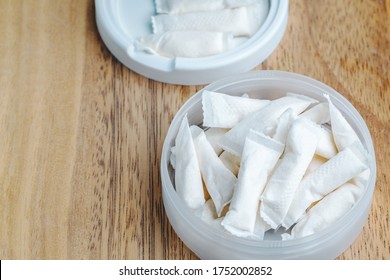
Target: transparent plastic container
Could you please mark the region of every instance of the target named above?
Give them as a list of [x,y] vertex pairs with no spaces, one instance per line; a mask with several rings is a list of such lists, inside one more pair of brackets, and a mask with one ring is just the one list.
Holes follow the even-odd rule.
[[284,95],[288,92],[299,93],[321,101],[325,101],[324,93],[329,95],[333,103],[341,112],[354,129],[369,153],[369,166],[371,173],[368,184],[362,196],[350,211],[343,217],[323,231],[298,239],[284,241],[280,240],[274,241],[269,240],[257,241],[239,238],[212,228],[195,216],[179,197],[174,188],[174,171],[169,163],[170,149],[174,144],[175,138],[181,121],[185,114],[188,114],[189,124],[202,125],[203,117],[201,98],[202,90],[195,94],[183,105],[174,118],[167,133],[162,152],[161,167],[162,189],[164,206],[171,225],[184,243],[198,256],[202,259],[334,259],[350,246],[359,234],[366,222],[371,206],[376,177],[376,164],[373,143],[368,129],[363,119],[356,109],[340,94],[328,86],[314,79],[294,73],[279,71],[255,71],[222,79],[209,85],[203,89],[239,96],[246,92],[251,98],[275,99]]

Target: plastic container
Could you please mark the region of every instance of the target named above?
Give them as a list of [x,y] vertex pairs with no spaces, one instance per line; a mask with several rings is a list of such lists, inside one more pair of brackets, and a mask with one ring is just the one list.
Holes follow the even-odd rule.
[[221,54],[199,58],[183,58],[179,57],[174,59],[135,51],[134,46],[134,40],[140,36],[152,33],[151,22],[151,16],[155,14],[154,0],[95,0],[97,27],[104,42],[114,56],[127,67],[136,72],[151,79],[163,82],[184,85],[192,85],[207,84],[229,75],[246,72],[262,62],[271,54],[278,45],[282,38],[286,28],[288,15],[288,0],[275,0],[269,1],[269,10],[267,18],[258,31],[247,41],[231,50]]
[[334,104],[341,112],[354,129],[369,153],[369,166],[371,173],[368,185],[363,195],[349,212],[339,220],[323,231],[299,239],[284,241],[255,241],[238,238],[211,228],[192,213],[177,195],[174,188],[174,172],[169,163],[170,149],[174,143],[175,138],[183,116],[187,113],[190,124],[202,125],[203,115],[201,100],[201,91],[192,96],[182,107],[175,116],[168,131],[162,151],[161,168],[163,202],[169,221],[180,238],[194,253],[202,259],[334,259],[344,251],[355,239],[359,234],[367,220],[371,205],[376,177],[376,166],[375,155],[372,140],[368,129],[363,119],[354,107],[341,95],[333,89],[318,81],[308,77],[288,72],[276,71],[257,71],[229,77],[208,85],[205,89],[233,95],[241,95],[247,92],[251,98],[260,98],[273,99],[283,96],[288,92],[300,93],[324,102],[323,92],[328,94]]

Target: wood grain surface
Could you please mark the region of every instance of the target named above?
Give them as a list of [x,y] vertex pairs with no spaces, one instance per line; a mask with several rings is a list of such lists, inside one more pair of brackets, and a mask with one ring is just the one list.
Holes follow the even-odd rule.
[[[163,208],[159,167],[162,145],[171,120],[182,104],[203,86],[176,86],[153,81],[139,75],[126,68],[113,57],[102,42],[96,29],[93,0],[0,0],[0,259],[196,259],[195,255],[181,242],[169,224]],[[390,259],[390,171],[390,0],[292,0],[290,4],[287,31],[280,44],[271,56],[255,69],[274,69],[291,71],[310,76],[327,84],[343,94],[360,112],[366,121],[373,138],[377,157],[377,182],[369,219],[358,239],[338,259]]]

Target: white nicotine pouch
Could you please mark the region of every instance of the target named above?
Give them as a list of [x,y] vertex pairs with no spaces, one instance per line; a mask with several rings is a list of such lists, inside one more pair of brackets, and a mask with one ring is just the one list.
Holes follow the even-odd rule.
[[[326,127],[321,126],[321,130],[320,139],[316,149],[316,154],[327,159],[332,157],[337,154],[338,151],[333,138],[332,132]],[[316,105],[299,115],[299,118],[309,120],[317,124],[321,125],[330,122],[329,104],[327,102],[323,102]]]
[[328,159],[336,155],[338,151],[338,150],[335,144],[332,132],[329,129],[322,127],[320,129],[320,137],[319,142],[316,149],[316,154],[324,158]]
[[293,111],[292,109],[288,109],[280,116],[275,132],[272,138],[275,140],[280,142],[284,144],[286,143],[287,136],[290,129],[292,123],[296,120],[297,116]]
[[195,31],[188,30],[190,31],[167,31],[163,33],[151,34],[138,38],[135,42],[135,48],[136,50],[167,57],[186,57],[188,58],[203,57],[219,54],[229,50],[234,47],[233,37],[231,33],[225,32]]
[[156,8],[156,13],[167,13],[172,14],[193,12],[206,11],[218,10],[226,8],[234,8],[248,5],[266,1],[267,0],[155,0]]
[[194,209],[201,207],[205,202],[202,180],[195,148],[188,122],[187,114],[183,119],[175,140],[175,155],[176,153],[175,162],[175,187],[178,195],[185,203],[189,208]]
[[333,224],[347,213],[354,205],[361,196],[364,188],[350,183],[346,183],[326,196],[309,210],[297,224],[293,228],[290,235],[283,235],[283,240],[297,238],[307,236],[314,233],[319,232]]
[[326,195],[356,176],[368,168],[367,163],[367,153],[357,141],[355,144],[350,147],[346,148],[320,166],[311,173],[304,177],[295,193],[294,198],[282,225],[286,228],[290,227],[300,219],[311,204],[321,199]]
[[245,137],[251,129],[261,133],[267,134],[266,129],[271,127],[276,128],[279,118],[287,109],[291,108],[293,114],[299,114],[315,101],[300,95],[294,95],[288,95],[272,101],[267,105],[246,117],[220,139],[220,145],[223,149],[232,153],[240,157],[242,153]]
[[216,154],[210,143],[209,143],[203,130],[196,126],[191,126],[191,130],[197,156],[201,173],[207,189],[214,203],[218,216],[220,216],[223,209],[231,200],[237,179],[234,175],[222,162]]
[[319,130],[318,125],[306,120],[301,119],[297,119],[292,125],[287,137],[286,146],[284,155],[267,184],[261,200],[262,200],[260,211],[261,217],[274,229],[278,228],[281,224],[288,210],[297,188],[303,176],[313,157],[319,138]]
[[[219,156],[223,153],[223,149],[219,146],[219,141],[222,136],[228,131],[228,129],[218,128],[210,128],[205,131],[206,138],[212,146],[216,154]],[[176,147],[172,147],[171,149],[170,162],[173,168],[175,169],[176,163]],[[234,156],[228,157],[226,156],[225,155],[226,159],[233,160]],[[239,158],[238,160],[238,169],[239,167]],[[232,164],[234,163],[236,162],[232,162]]]
[[323,102],[316,105],[299,115],[300,118],[303,118],[311,121],[318,124],[324,124],[330,122],[329,105],[327,102]]
[[177,168],[176,167],[176,148],[174,145],[172,148],[171,146],[170,153],[171,151],[170,156],[170,163],[173,169]]
[[[351,126],[344,117],[338,109],[334,106],[329,97],[328,98],[330,115],[332,124],[332,129],[334,140],[338,149],[342,150],[354,143],[359,143],[359,144],[363,150],[364,148],[358,136]],[[367,185],[370,175],[371,170],[368,169],[358,175],[354,179],[357,184]]]
[[173,14],[182,13],[195,12],[204,11],[217,10],[225,8],[224,4],[225,0],[155,0],[156,12],[159,13],[166,13]]
[[339,151],[340,151],[350,146],[357,141],[361,142],[356,133],[341,113],[333,104],[327,95],[329,105],[329,109],[331,122],[333,137],[337,147]]
[[158,34],[170,31],[200,31],[223,32],[231,32],[235,36],[251,36],[258,30],[264,19],[260,16],[259,5],[252,5],[231,9],[227,9],[212,11],[198,12],[170,15],[163,14],[152,16],[152,25],[154,34]]
[[232,128],[243,119],[247,116],[266,106],[270,101],[268,100],[254,99],[243,97],[235,96],[204,90],[202,94],[203,121],[203,126],[209,127]]
[[229,129],[217,128],[210,128],[206,130],[205,131],[206,137],[212,146],[216,154],[219,156],[222,154],[223,150],[219,145],[219,141],[222,137],[228,130]]
[[253,235],[255,227],[257,214],[259,208],[260,196],[263,191],[269,175],[271,173],[284,149],[284,145],[270,138],[251,130],[246,138],[243,153],[241,159],[241,165],[238,177],[237,185],[228,211],[222,222],[222,226],[228,231],[234,235],[242,237],[247,237]]
[[252,234],[251,239],[258,240],[264,240],[265,233],[271,228],[263,219],[260,215],[260,213],[261,212],[257,211],[256,218],[255,226],[253,236]]

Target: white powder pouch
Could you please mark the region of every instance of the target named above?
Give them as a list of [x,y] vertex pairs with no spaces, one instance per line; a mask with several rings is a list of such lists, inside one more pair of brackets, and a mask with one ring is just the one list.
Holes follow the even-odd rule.
[[224,151],[219,157],[226,167],[236,176],[238,175],[240,167],[240,158],[226,151]]
[[283,235],[284,240],[302,237],[321,231],[335,222],[347,213],[353,206],[361,196],[364,188],[350,183],[346,183],[326,196],[308,211],[304,216],[293,228],[290,235]]
[[253,113],[267,105],[270,101],[269,100],[253,99],[245,97],[232,96],[225,94],[204,90],[202,94],[203,120],[203,125],[207,127],[211,127],[232,128],[239,122],[247,116]]
[[[223,149],[219,146],[219,141],[222,136],[228,131],[228,129],[220,128],[210,128],[205,131],[205,132],[207,140],[209,141],[215,152],[219,157],[222,153],[223,153]],[[236,176],[238,173],[240,159],[229,153],[225,153],[227,154],[223,156],[225,157],[220,157],[224,162],[225,164],[233,173],[236,172]],[[171,165],[175,170],[176,162],[176,148],[175,146],[171,148],[170,161]],[[233,172],[233,170],[237,170],[236,171]],[[229,168],[232,167],[232,169]]]
[[204,194],[201,175],[196,152],[188,122],[187,114],[183,119],[179,130],[175,140],[176,147],[175,150],[176,155],[175,164],[175,185],[176,191],[179,196],[192,210],[200,207],[205,203]]
[[299,114],[308,107],[311,103],[315,103],[316,101],[301,95],[293,94],[288,94],[287,96],[271,101],[269,104],[245,118],[221,138],[220,143],[221,147],[237,156],[241,156],[242,151],[246,135],[247,135],[250,129],[269,135],[265,130],[268,128],[277,127],[278,120],[282,113],[291,108],[294,114]]
[[361,142],[356,133],[341,113],[333,104],[328,95],[327,97],[328,99],[330,116],[332,129],[334,140],[339,151],[340,151],[350,146],[357,141]]
[[234,47],[233,37],[231,33],[203,31],[193,31],[168,31],[163,33],[151,34],[138,38],[135,42],[135,49],[138,51],[144,51],[148,53],[155,54],[167,57],[185,57],[189,58],[202,57],[214,55],[230,50]]
[[[332,125],[332,130],[335,142],[338,149],[342,150],[354,143],[359,143],[359,144],[363,150],[364,148],[359,138],[356,133],[338,109],[334,106],[329,97],[328,98],[330,114]],[[356,184],[367,185],[370,175],[370,170],[368,169],[363,172],[355,177],[354,180]]]
[[295,120],[297,117],[296,113],[295,115],[292,109],[288,109],[280,116],[273,138],[274,139],[284,144],[286,143],[287,136],[290,129],[291,125]]
[[295,191],[299,184],[307,168],[313,157],[319,138],[319,129],[317,125],[309,121],[302,119],[297,119],[292,125],[287,137],[286,146],[284,155],[267,184],[262,197],[262,201],[260,213],[262,218],[274,229],[278,228],[286,214],[293,199]]
[[264,219],[260,216],[260,212],[258,210],[257,212],[255,226],[254,232],[252,236],[251,235],[251,239],[260,240],[264,240],[264,236],[266,231],[267,231],[272,228],[263,220]]
[[222,226],[228,231],[234,235],[242,237],[247,237],[253,235],[255,227],[257,213],[259,208],[260,196],[263,191],[269,175],[271,173],[284,149],[284,145],[272,139],[251,130],[246,138],[245,144],[241,160],[241,167],[239,172],[237,185],[228,211],[222,222]]
[[171,14],[182,13],[194,12],[205,11],[218,10],[228,8],[234,8],[249,5],[258,2],[258,3],[265,2],[264,0],[155,0],[156,10],[157,13],[167,13]]
[[299,115],[299,117],[309,120],[315,123],[320,124],[328,123],[330,120],[329,108],[329,104],[327,102],[323,102],[316,105]]
[[[316,154],[327,159],[332,157],[337,154],[338,151],[333,138],[332,132],[327,128],[321,126],[320,140],[316,149]],[[300,118],[306,119],[318,124],[324,124],[330,121],[329,105],[327,102],[323,102],[314,106],[306,111],[299,115],[299,119]]]
[[208,141],[209,141],[217,155],[220,156],[223,151],[223,150],[219,145],[219,141],[224,134],[228,131],[228,129],[218,128],[210,128],[206,130],[205,131],[206,137]]
[[156,12],[159,13],[167,13],[172,14],[183,13],[194,12],[205,11],[225,9],[224,0],[155,0]]
[[370,177],[371,171],[370,169],[367,169],[361,173],[357,176],[353,178],[353,183],[360,186],[367,186]]
[[172,148],[171,146],[170,152],[171,150],[170,159],[170,163],[174,170],[176,167],[176,148],[174,145]]
[[231,200],[237,179],[231,171],[227,169],[220,159],[219,159],[210,143],[209,143],[203,130],[196,126],[191,126],[191,130],[195,148],[199,163],[201,173],[207,189],[214,203],[218,216],[220,216],[223,209]]
[[295,192],[294,198],[286,216],[282,224],[285,228],[289,228],[300,219],[310,205],[315,202],[321,199],[326,195],[362,172],[367,169],[367,157],[366,152],[358,142],[350,147],[344,149],[335,156],[306,176],[304,178]]
[[160,15],[152,16],[153,33],[156,34],[163,33],[169,31],[188,31],[192,30],[197,31],[224,32],[231,32],[235,36],[251,36],[258,30],[264,19],[260,15],[259,9],[262,8],[258,5],[252,5],[233,9],[227,9],[212,11],[199,12],[171,15]]
[[327,159],[328,159],[336,155],[338,151],[336,146],[334,140],[332,132],[328,129],[323,127],[321,127],[320,132],[320,137],[319,142],[316,148],[316,154]]

